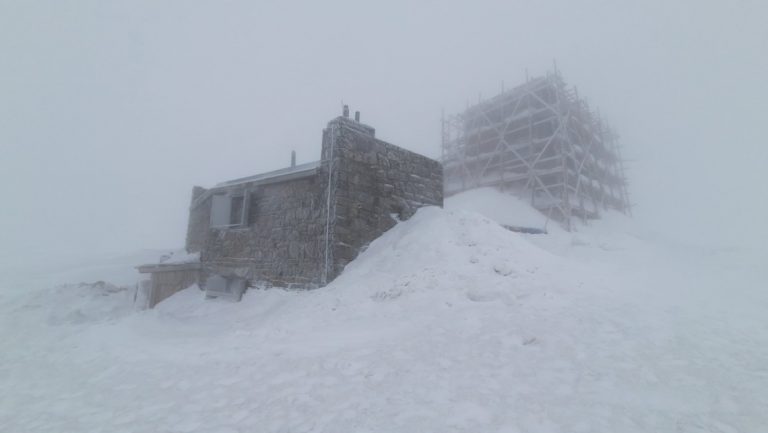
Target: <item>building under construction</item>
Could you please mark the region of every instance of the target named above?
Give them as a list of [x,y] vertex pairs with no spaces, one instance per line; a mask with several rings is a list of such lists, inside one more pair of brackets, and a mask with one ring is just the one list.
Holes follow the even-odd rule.
[[532,205],[550,218],[558,220],[570,231],[574,216],[583,220],[598,218],[602,209],[615,209],[629,215],[630,206],[623,166],[616,135],[572,88],[568,88],[557,71],[541,77],[527,80],[524,84],[468,108],[463,113],[443,119],[443,133],[442,146],[446,196],[470,189],[487,186],[513,191],[530,200]]

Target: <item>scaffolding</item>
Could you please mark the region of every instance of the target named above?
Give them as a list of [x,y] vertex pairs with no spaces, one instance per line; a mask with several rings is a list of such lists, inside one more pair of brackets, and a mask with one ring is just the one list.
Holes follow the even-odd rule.
[[579,97],[576,89],[567,87],[559,72],[555,71],[540,77],[529,79],[524,84],[468,108],[462,113],[442,119],[442,147],[446,196],[476,188],[490,186],[503,190],[509,190],[530,199],[531,205],[553,219],[560,221],[566,229],[573,230],[573,218],[584,220],[599,218],[601,210],[614,209],[627,214],[631,214],[623,163],[617,134]]

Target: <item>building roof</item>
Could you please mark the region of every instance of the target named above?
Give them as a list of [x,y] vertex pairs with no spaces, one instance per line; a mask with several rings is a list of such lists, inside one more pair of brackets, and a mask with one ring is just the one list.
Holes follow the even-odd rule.
[[268,172],[218,183],[214,188],[222,188],[247,183],[263,184],[272,183],[299,178],[314,175],[320,166],[320,160],[308,163],[302,164]]

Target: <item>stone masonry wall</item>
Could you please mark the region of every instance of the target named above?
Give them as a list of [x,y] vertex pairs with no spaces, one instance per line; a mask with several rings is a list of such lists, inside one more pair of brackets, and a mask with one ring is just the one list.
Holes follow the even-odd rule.
[[[235,276],[248,279],[252,284],[265,284],[286,287],[310,288],[320,286],[334,279],[370,242],[395,225],[398,219],[407,219],[420,207],[428,205],[443,206],[442,166],[439,162],[376,139],[373,128],[341,117],[332,121],[323,133],[322,162],[318,171],[311,176],[267,184],[244,184],[228,187],[236,191],[246,190],[249,195],[247,226],[226,228],[210,228],[212,193],[197,186],[193,191],[187,238],[187,251],[201,253],[202,270],[201,278],[214,273],[224,276]],[[326,222],[328,226],[328,268],[326,270]],[[326,218],[330,188],[330,219]]]
[[186,251],[192,253],[199,252],[202,250],[206,240],[210,223],[210,213],[211,207],[210,198],[199,203],[196,203],[206,191],[203,187],[193,186],[190,210],[186,240]]
[[[324,135],[324,159],[330,158],[330,143],[332,137],[335,142],[333,153],[333,190],[333,268],[330,272],[329,280],[335,278],[359,253],[367,244],[395,225],[397,221],[410,218],[420,207],[432,205],[443,207],[442,165],[437,161],[374,138],[373,133],[357,127],[357,123],[345,118],[338,118],[330,124]],[[330,133],[331,128],[335,128],[334,134]]]
[[[206,273],[215,273],[225,276],[236,276],[245,278],[254,283],[282,286],[314,287],[320,284],[321,263],[324,259],[325,201],[321,200],[325,189],[316,175],[267,185],[238,185],[236,189],[245,190],[250,194],[247,225],[233,228],[210,228],[211,198],[206,199],[199,207],[190,211],[190,231],[202,232],[204,239],[201,246],[201,257]],[[197,235],[188,235],[188,251],[198,243],[189,244],[189,239],[196,240]]]

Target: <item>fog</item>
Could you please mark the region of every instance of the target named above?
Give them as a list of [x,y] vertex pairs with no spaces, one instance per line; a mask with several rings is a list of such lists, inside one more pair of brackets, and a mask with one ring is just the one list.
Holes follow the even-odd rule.
[[173,248],[183,246],[191,188],[287,166],[295,149],[300,163],[319,159],[321,131],[327,121],[340,113],[342,101],[362,113],[362,120],[376,128],[379,138],[436,158],[440,153],[440,112],[454,113],[471,103],[525,80],[556,67],[621,134],[636,220],[650,231],[687,242],[735,247],[762,245],[768,238],[766,115],[768,111],[768,26],[768,3],[761,1],[678,1],[612,2],[608,1],[382,2],[160,2],[139,0],[130,2],[74,1],[1,2],[0,14],[0,260],[19,262],[50,255],[98,254],[148,248]]

